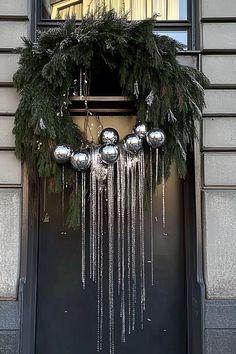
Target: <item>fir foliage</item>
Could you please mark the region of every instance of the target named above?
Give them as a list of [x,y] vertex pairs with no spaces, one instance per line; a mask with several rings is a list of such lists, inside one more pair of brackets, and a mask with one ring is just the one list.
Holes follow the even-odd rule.
[[[146,98],[152,90],[155,97],[149,111],[148,122],[152,127],[159,127],[163,129],[166,135],[165,156],[165,168],[167,177],[171,163],[175,161],[180,176],[184,176],[186,171],[186,154],[188,146],[192,146],[196,135],[195,126],[195,121],[200,119],[204,103],[204,89],[208,84],[207,78],[200,72],[192,68],[180,65],[176,58],[177,51],[183,49],[182,45],[167,37],[154,34],[154,30],[157,23],[155,17],[143,21],[129,22],[126,16],[119,17],[113,10],[109,11],[100,8],[95,14],[88,14],[77,27],[75,19],[68,19],[59,27],[38,33],[36,44],[24,37],[24,47],[18,50],[21,55],[18,70],[14,76],[14,83],[21,97],[20,103],[16,113],[14,133],[16,137],[16,154],[21,160],[26,161],[34,173],[43,176],[55,177],[55,181],[60,181],[60,169],[52,159],[52,151],[57,144],[62,143],[78,149],[84,141],[84,137],[77,126],[73,122],[68,109],[69,104],[68,91],[74,80],[78,75],[80,68],[90,71],[97,67],[101,62],[119,74],[121,92],[125,95],[133,95],[135,82],[138,82],[140,94],[137,104],[137,114],[140,120],[147,121],[147,109]],[[38,142],[43,143],[38,150]]]

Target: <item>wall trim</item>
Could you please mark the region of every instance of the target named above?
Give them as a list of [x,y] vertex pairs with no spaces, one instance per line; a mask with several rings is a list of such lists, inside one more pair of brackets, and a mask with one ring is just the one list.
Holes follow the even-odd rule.
[[205,118],[236,118],[236,113],[204,113],[202,118],[204,119]]
[[201,19],[201,23],[235,23],[236,21],[236,17],[204,17]]
[[203,49],[202,52],[203,55],[221,55],[219,54],[228,55],[235,55],[236,53],[236,49]]
[[21,329],[20,328],[20,321],[19,306],[17,301],[0,301],[0,331],[17,330]]
[[205,327],[209,329],[236,329],[236,300],[206,300],[205,305]]
[[3,53],[9,54],[7,53],[12,54],[16,54],[16,49],[14,48],[0,48],[0,54]]
[[22,22],[29,21],[29,20],[28,16],[14,15],[0,15],[0,21],[9,21],[14,22],[12,21],[17,22]]
[[236,84],[211,84],[205,89],[208,90],[223,90],[232,89],[236,89]]
[[0,82],[0,87],[14,87],[13,82]]

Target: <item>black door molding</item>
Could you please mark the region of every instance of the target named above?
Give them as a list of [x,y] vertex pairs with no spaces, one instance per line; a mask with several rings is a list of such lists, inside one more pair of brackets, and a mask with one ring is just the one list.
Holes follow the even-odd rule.
[[22,305],[21,322],[20,347],[20,354],[33,354],[35,350],[36,307],[37,283],[38,244],[39,226],[39,198],[40,184],[38,179],[31,179],[29,174],[28,203],[29,203],[28,222],[28,234],[27,247],[22,255],[25,259],[26,264],[27,264],[21,301]]

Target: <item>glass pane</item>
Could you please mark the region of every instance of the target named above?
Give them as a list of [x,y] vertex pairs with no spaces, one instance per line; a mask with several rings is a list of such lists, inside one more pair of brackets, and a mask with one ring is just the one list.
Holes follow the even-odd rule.
[[68,15],[75,15],[77,19],[81,19],[82,15],[86,14],[88,10],[94,11],[97,6],[105,4],[108,9],[114,8],[119,13],[130,12],[130,20],[141,20],[150,17],[154,14],[159,14],[158,20],[183,20],[187,19],[187,0],[91,0],[42,0],[42,14],[44,19],[64,19]]
[[160,35],[167,36],[168,36],[181,43],[185,45],[187,50],[188,39],[188,35],[187,31],[156,31],[153,33],[156,33]]

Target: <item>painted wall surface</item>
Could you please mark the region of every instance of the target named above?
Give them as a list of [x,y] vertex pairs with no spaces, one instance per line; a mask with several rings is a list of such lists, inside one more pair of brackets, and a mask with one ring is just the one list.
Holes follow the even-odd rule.
[[15,354],[19,354],[20,322],[19,283],[20,271],[21,231],[22,197],[22,178],[21,163],[16,159],[14,151],[14,138],[12,134],[12,130],[14,122],[14,116],[19,100],[15,90],[12,84],[12,78],[13,74],[17,69],[19,56],[13,52],[13,49],[22,44],[21,37],[27,36],[29,23],[27,18],[28,6],[28,0],[12,0],[10,1],[0,1],[0,166],[2,166],[0,170],[0,280],[0,353]]

